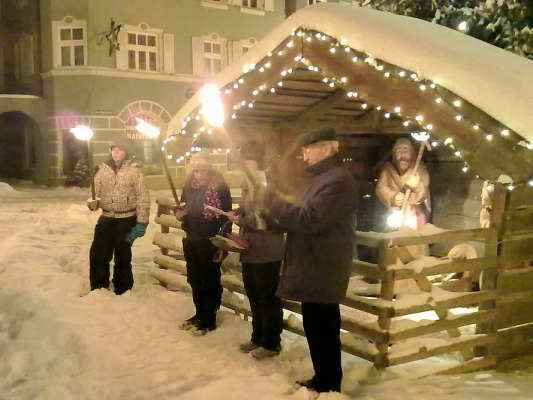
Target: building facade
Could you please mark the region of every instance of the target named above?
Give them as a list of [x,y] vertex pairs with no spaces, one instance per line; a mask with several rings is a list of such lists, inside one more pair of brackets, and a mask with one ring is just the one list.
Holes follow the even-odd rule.
[[158,154],[154,142],[139,136],[134,129],[135,117],[140,117],[162,128],[182,104],[210,77],[241,56],[268,32],[285,18],[285,0],[190,0],[118,1],[96,0],[0,0],[0,177],[30,179],[43,183],[62,184],[73,173],[76,163],[86,155],[84,144],[76,141],[68,130],[81,123],[90,126],[95,133],[92,144],[95,163],[107,158],[109,144],[119,135],[128,135],[136,144],[138,157],[146,166],[153,165],[157,170]]

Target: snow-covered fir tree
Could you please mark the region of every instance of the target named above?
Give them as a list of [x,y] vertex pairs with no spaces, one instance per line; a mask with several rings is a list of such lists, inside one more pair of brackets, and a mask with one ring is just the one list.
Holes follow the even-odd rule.
[[77,162],[70,178],[70,183],[75,186],[84,187],[88,187],[90,183],[90,173],[88,164],[87,159],[81,157]]
[[533,59],[533,0],[357,0],[360,5],[367,6],[397,14],[411,16],[429,21],[455,29],[461,30],[470,35],[499,47],[523,56]]

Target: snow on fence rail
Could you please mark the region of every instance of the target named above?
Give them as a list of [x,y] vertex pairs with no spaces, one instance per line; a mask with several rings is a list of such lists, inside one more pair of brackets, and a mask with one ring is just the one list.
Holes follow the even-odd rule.
[[[533,252],[505,253],[502,249],[501,224],[497,221],[513,221],[513,214],[503,212],[494,214],[495,222],[490,229],[443,230],[434,227],[408,235],[393,233],[357,232],[357,244],[378,249],[378,263],[371,263],[353,260],[353,273],[378,280],[381,284],[376,298],[355,293],[349,290],[341,305],[342,333],[342,350],[372,362],[379,369],[445,354],[459,352],[463,361],[459,365],[440,371],[440,373],[458,373],[491,367],[497,362],[497,356],[506,356],[501,351],[503,341],[513,340],[529,331],[523,327],[533,321],[530,311],[525,317],[517,319],[499,312],[501,303],[505,307],[517,301],[530,305],[533,300],[533,269],[529,267],[506,270],[509,265],[524,265],[533,259]],[[161,225],[161,232],[154,235],[153,243],[160,247],[162,253],[154,258],[155,265],[150,274],[163,283],[182,289],[189,289],[185,279],[186,270],[181,245],[181,223],[172,215],[173,199],[157,198],[158,210],[156,222]],[[425,257],[403,265],[396,253],[405,246],[478,240],[485,248],[485,256],[467,260],[454,260]],[[248,318],[250,313],[238,265],[224,265],[228,272],[222,275],[223,305]],[[474,292],[452,292],[435,285],[428,277],[442,274],[461,273],[469,271],[482,272],[481,289]],[[405,297],[396,296],[395,287],[401,280],[414,280],[419,292]],[[285,329],[303,335],[301,321],[294,316],[284,321]],[[300,313],[300,304],[284,300],[283,307],[294,313]],[[432,319],[414,318],[418,313],[431,312]],[[524,278],[530,285],[522,289],[514,283]],[[506,235],[505,242],[517,241],[516,235]],[[458,308],[468,308],[468,313],[453,313]],[[476,327],[475,332],[464,328],[472,325]],[[515,345],[512,351],[519,351],[521,345]],[[519,234],[524,235],[523,226]]]

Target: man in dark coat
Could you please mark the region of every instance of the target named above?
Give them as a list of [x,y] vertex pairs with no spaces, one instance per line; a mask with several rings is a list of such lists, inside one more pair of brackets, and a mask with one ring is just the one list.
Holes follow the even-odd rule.
[[300,383],[306,387],[317,392],[340,391],[342,377],[340,339],[340,313],[339,304],[344,297],[347,289],[353,252],[354,242],[353,215],[356,209],[357,193],[355,181],[349,173],[342,167],[337,154],[339,146],[334,129],[329,128],[309,133],[301,139],[304,160],[307,164],[306,172],[311,176],[310,184],[298,201],[294,203],[288,202],[275,193],[270,193],[267,202],[270,213],[288,232],[286,248],[278,291],[280,298],[302,302],[303,324],[309,347],[315,373],[311,380]]

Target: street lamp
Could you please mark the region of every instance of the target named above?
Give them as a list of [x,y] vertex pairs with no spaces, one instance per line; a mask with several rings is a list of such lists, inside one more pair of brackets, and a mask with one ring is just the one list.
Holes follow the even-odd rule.
[[88,157],[88,165],[90,177],[90,181],[91,193],[92,200],[96,199],[94,180],[94,175],[93,158],[92,151],[91,140],[94,134],[93,130],[89,127],[85,125],[78,125],[70,129],[70,131],[75,137],[77,139],[81,141],[85,141],[87,143]]
[[165,149],[162,144],[160,133],[160,129],[156,126],[150,123],[139,117],[135,117],[136,123],[135,129],[140,133],[151,139],[156,139],[160,154],[160,158],[163,169],[166,176],[171,189],[172,194],[176,205],[179,206],[180,202],[176,191],[174,183],[171,177],[169,172],[165,154]]

